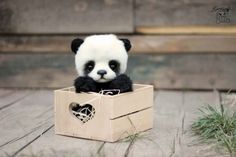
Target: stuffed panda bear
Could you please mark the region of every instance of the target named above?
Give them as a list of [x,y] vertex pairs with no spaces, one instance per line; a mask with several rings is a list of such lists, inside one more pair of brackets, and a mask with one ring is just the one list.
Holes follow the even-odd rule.
[[128,92],[133,90],[132,83],[131,79],[125,74],[126,68],[127,68],[128,52],[131,48],[130,40],[126,39],[119,39],[116,35],[110,34],[104,35],[94,35],[86,37],[84,40],[77,38],[72,41],[71,45],[71,49],[75,54],[75,61],[76,69],[79,75],[79,77],[75,79],[74,84],[77,93],[84,92],[99,92],[102,90],[110,90],[114,89],[119,90],[120,93]]

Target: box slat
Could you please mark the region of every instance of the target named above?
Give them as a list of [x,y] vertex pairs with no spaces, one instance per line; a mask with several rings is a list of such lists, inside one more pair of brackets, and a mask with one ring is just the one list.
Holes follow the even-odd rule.
[[118,140],[140,132],[143,131],[153,128],[153,109],[152,107],[145,110],[129,115],[113,120],[111,120],[112,130],[112,140],[111,142],[117,141]]
[[113,102],[113,111],[110,116],[110,119],[113,119],[121,116],[126,115],[133,112],[142,110],[153,106],[153,86],[149,85],[145,85],[145,86],[137,84],[134,84],[134,92],[131,92],[119,95],[114,97]]

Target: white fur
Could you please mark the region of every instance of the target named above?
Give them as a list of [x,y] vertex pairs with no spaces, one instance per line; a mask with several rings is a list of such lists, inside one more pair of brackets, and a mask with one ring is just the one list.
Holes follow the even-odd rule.
[[[124,46],[124,43],[120,40],[116,36],[112,34],[107,34],[109,35],[93,35],[86,38],[85,38],[84,42],[79,48],[76,54],[75,58],[75,62],[77,71],[80,76],[84,76],[85,75],[83,71],[85,63],[91,60],[95,61],[95,65],[94,69],[90,72],[88,76],[94,79],[95,81],[100,82],[106,82],[111,80],[115,78],[116,76],[115,72],[114,72],[110,69],[109,64],[108,64],[110,60],[117,60],[120,64],[120,73],[124,73],[126,71],[127,65],[128,56]],[[98,69],[99,70],[105,70],[108,72],[104,76],[105,79],[101,79],[101,76],[97,74]]]

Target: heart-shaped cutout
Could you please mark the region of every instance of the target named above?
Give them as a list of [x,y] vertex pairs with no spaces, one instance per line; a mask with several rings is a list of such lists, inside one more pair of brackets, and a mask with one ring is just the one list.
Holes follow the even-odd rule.
[[95,113],[95,109],[91,104],[87,104],[81,105],[77,103],[74,102],[70,104],[70,108],[74,116],[76,117],[84,123],[88,122],[90,120],[94,117]]

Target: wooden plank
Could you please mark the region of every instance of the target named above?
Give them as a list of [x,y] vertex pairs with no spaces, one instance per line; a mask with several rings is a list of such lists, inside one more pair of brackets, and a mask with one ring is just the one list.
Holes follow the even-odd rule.
[[227,92],[222,92],[221,95],[221,102],[224,106],[226,111],[231,113],[236,112],[236,93],[234,92],[230,92],[230,90]]
[[213,35],[217,34],[228,35],[232,35],[236,34],[236,26],[175,26],[170,27],[166,26],[160,27],[154,26],[156,27],[138,27],[136,28],[136,32],[144,34],[165,34],[163,35],[170,34],[181,34],[179,35],[188,34],[196,34]]
[[[190,89],[236,89],[235,83],[236,77],[235,73],[236,61],[236,55],[234,54],[183,54],[174,54],[170,55],[131,55],[129,59],[127,74],[130,75],[134,82],[141,83],[149,83],[154,84],[156,88],[175,89],[183,89],[181,88]],[[26,55],[10,55],[2,54],[0,56],[1,60],[0,65],[0,87],[39,88],[44,87],[53,88],[57,88],[71,86],[73,85],[73,81],[77,76],[74,65],[74,55],[37,54],[33,55],[28,54]]]
[[223,55],[218,54],[200,55],[192,55],[181,54],[177,55],[169,55],[147,56],[145,55],[137,57],[136,55],[134,60],[130,59],[127,73],[131,75],[131,78],[139,82],[152,82],[156,88],[176,89],[235,89],[235,85],[234,81],[232,81],[236,79],[235,71],[235,65],[236,56],[228,54]]
[[205,104],[219,105],[219,93],[209,92],[192,92],[170,91],[156,91],[154,115],[155,119],[154,128],[144,133],[139,135],[135,140],[129,151],[129,156],[184,156],[188,157],[201,156],[217,156],[219,157],[223,155],[209,149],[208,144],[200,144],[196,146],[190,145],[194,142],[192,138],[186,135],[189,133],[189,126],[196,116],[197,109],[201,106]]
[[[130,53],[138,54],[155,53],[153,54],[172,53],[236,53],[236,35],[177,35],[179,36],[173,35],[126,35],[128,36],[119,35],[119,37],[129,38],[133,46]],[[71,52],[70,47],[71,41],[77,36],[64,36],[60,35],[54,36],[25,36],[27,35],[19,36],[14,36],[0,35],[0,53],[36,53],[67,53]],[[78,37],[84,38],[84,36],[80,36]]]
[[178,132],[178,127],[181,120],[180,121],[181,106],[183,102],[182,98],[183,94],[180,90],[180,92],[176,91],[157,91],[156,93],[154,109],[154,128],[151,130],[140,136],[134,144],[130,152],[131,157],[132,156],[171,156],[172,153],[174,148],[171,146],[173,146],[173,142],[175,139],[175,137]]
[[3,98],[7,96],[12,94],[13,92],[14,94],[14,90],[8,89],[0,89],[0,98]]
[[133,32],[133,5],[132,0],[115,1],[111,0],[107,0],[105,1],[101,0],[93,1],[89,2],[85,0],[59,0],[61,1],[53,0],[43,0],[39,1],[35,0],[21,0],[23,1],[13,0],[10,1],[6,0],[2,0],[0,10],[1,14],[0,33],[32,34],[50,33],[48,34],[69,33],[96,33],[107,32],[105,33],[116,32],[129,33]]
[[25,91],[9,90],[5,90],[1,89],[0,92],[1,93],[0,98],[1,98],[0,105],[0,110],[4,109],[11,106],[12,105],[13,105],[17,102],[21,101],[29,95],[30,95],[30,91],[26,91],[25,89]]
[[136,26],[171,26],[194,25],[217,25],[219,21],[218,14],[221,18],[223,14],[219,15],[219,14],[224,12],[225,18],[229,19],[229,22],[223,22],[223,24],[227,25],[236,24],[236,10],[234,9],[236,5],[235,1],[231,0],[220,1],[214,0],[210,0],[206,1],[204,0],[192,1],[180,0],[174,2],[170,0],[157,0],[159,1],[151,0],[136,0],[135,7],[135,22]]
[[1,59],[0,66],[1,64],[0,71],[0,75],[1,81],[1,85],[7,87],[25,87],[27,86],[31,88],[38,87],[46,87],[73,86],[73,81],[77,75],[74,66],[73,54],[69,55],[58,55],[58,56],[46,54],[44,55],[39,54],[37,55],[14,55],[6,56],[4,55],[0,57]]
[[182,114],[182,123],[181,128],[180,137],[178,142],[176,142],[179,148],[180,147],[181,148],[179,152],[181,155],[179,156],[189,156],[193,157],[206,156],[215,156],[220,157],[224,154],[222,154],[216,150],[213,146],[209,144],[205,144],[197,142],[197,137],[193,137],[190,132],[190,126],[195,119],[199,116],[200,116],[200,112],[197,111],[200,107],[208,104],[217,107],[219,110],[220,106],[220,95],[217,91],[211,92],[184,92],[183,97],[183,103],[184,101],[182,108],[183,113]]
[[53,112],[51,104],[52,102],[52,92],[43,90],[34,93],[23,101],[16,104],[0,112],[0,115],[8,115],[6,119],[0,121],[0,123],[5,129],[0,131],[0,155],[3,156],[4,154],[24,156],[70,156],[74,155],[91,156],[112,156],[116,157],[123,156],[206,156],[220,156],[222,155],[213,151],[206,145],[191,146],[192,139],[186,133],[188,130],[190,123],[197,115],[195,114],[198,107],[207,103],[218,105],[219,103],[219,93],[215,92],[192,92],[170,91],[157,91],[155,94],[155,101],[154,110],[155,124],[153,129],[140,134],[133,140],[114,143],[106,143],[95,141],[55,135],[52,126],[52,116]]
[[123,155],[128,144],[129,143],[120,144],[122,143],[106,143],[97,141],[78,138],[68,137],[67,136],[55,135],[54,131],[55,130],[51,129],[36,141],[33,143],[28,147],[22,151],[19,155],[25,156],[29,155],[29,154],[33,156],[34,155],[40,154],[43,156],[69,156],[73,155],[77,156],[103,156],[100,154],[105,154],[105,156],[107,156],[111,155],[115,157],[123,156]]
[[185,125],[183,129],[185,129],[182,131],[186,131],[190,128],[186,127],[188,126],[192,123],[194,119],[196,119],[199,115],[198,109],[201,107],[205,105],[211,105],[217,107],[219,110],[220,108],[220,93],[216,90],[214,91],[208,91],[210,92],[204,91],[188,91],[184,92],[183,97],[184,101],[183,106],[183,108],[185,112],[185,117],[184,123]]
[[166,54],[179,53],[205,53],[235,53],[236,51],[236,47],[234,43],[236,43],[236,36],[216,35],[182,35],[140,35],[138,36],[131,36],[130,39],[133,44],[133,48],[131,52],[131,53],[134,52],[134,54],[150,54],[148,53],[155,54],[163,54],[168,53]]
[[13,156],[19,153],[23,149],[35,140],[40,137],[41,134],[44,134],[45,130],[51,129],[53,122],[52,123],[53,118],[52,91],[37,91],[28,96],[24,99],[20,101],[15,102],[14,105],[4,109],[5,110],[0,110],[0,123],[1,127],[0,132],[0,156],[7,155]]

